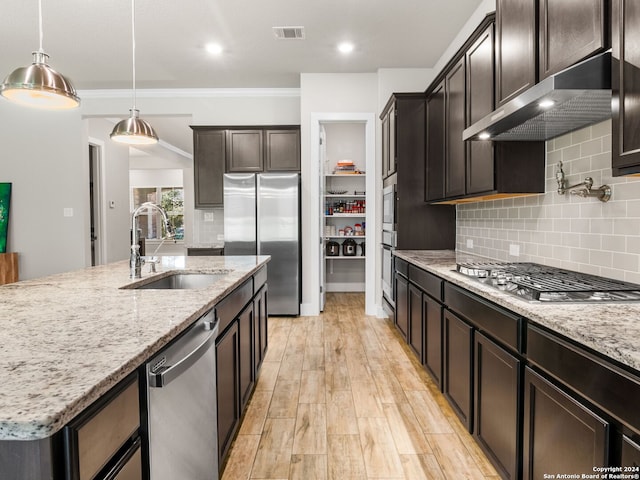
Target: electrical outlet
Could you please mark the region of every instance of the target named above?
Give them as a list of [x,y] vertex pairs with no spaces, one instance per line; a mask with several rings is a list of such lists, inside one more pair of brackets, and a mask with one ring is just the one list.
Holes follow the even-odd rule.
[[466,247],[469,249],[473,249],[473,239],[467,239],[466,242]]
[[204,212],[204,221],[207,222],[213,222],[214,220],[214,213],[212,212]]
[[222,241],[224,241],[224,234],[218,234],[217,236],[217,240]]
[[520,253],[520,246],[516,244],[510,244],[509,247],[509,252],[510,256],[518,257]]
[[66,217],[73,217],[74,211],[73,213],[73,208],[71,208],[67,207],[63,209],[63,216]]

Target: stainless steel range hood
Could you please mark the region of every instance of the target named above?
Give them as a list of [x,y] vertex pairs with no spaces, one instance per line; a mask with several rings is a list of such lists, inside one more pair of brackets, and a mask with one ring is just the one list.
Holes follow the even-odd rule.
[[611,117],[611,55],[609,51],[586,60],[545,79],[463,131],[463,140],[526,141],[547,140],[607,119]]

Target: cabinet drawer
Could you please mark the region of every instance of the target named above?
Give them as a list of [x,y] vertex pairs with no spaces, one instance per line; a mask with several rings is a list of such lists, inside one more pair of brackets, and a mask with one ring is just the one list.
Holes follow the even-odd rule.
[[587,398],[607,412],[636,431],[640,430],[640,410],[638,406],[640,402],[640,379],[620,369],[600,358],[530,324],[527,331],[527,359],[560,381]]
[[253,296],[253,278],[249,278],[239,287],[232,292],[215,307],[216,314],[220,322],[219,327],[219,335],[221,335],[227,327],[238,315],[246,304],[250,301]]
[[70,468],[71,478],[82,480],[92,479],[112,458],[118,451],[131,437],[135,435],[140,423],[138,378],[136,374],[122,388],[116,387],[119,391],[105,404],[90,408],[87,413],[66,427],[66,432],[71,452],[71,464]]
[[409,265],[409,279],[424,291],[433,297],[441,301],[442,299],[442,288],[443,280],[436,276],[413,265]]
[[479,328],[515,351],[522,352],[522,319],[514,314],[491,304],[468,292],[449,283],[445,282],[444,291],[444,303],[452,310],[460,314]]
[[400,273],[404,276],[408,278],[409,275],[408,270],[409,266],[408,262],[404,260],[397,257],[394,257],[395,263],[395,270]]

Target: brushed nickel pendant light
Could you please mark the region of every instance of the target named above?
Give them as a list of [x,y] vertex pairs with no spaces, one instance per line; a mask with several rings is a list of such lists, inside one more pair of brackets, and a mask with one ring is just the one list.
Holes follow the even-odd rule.
[[75,108],[79,106],[80,100],[71,82],[61,74],[50,67],[47,62],[49,57],[43,49],[42,0],[38,0],[39,22],[39,50],[33,53],[33,62],[30,66],[18,68],[8,75],[0,86],[0,95],[18,104],[36,108],[58,110]]
[[139,111],[136,107],[136,88],[135,84],[136,80],[135,73],[135,0],[132,0],[132,53],[133,105],[130,111],[130,117],[117,123],[110,135],[111,139],[117,142],[133,145],[146,145],[153,144],[158,142],[158,137],[155,131],[151,125],[145,121],[139,118]]

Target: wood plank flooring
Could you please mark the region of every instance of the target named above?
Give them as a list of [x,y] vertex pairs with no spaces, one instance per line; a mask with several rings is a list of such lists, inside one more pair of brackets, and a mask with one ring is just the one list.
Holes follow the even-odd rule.
[[269,317],[269,347],[256,388],[231,451],[222,480],[264,479],[269,480],[290,480],[447,479],[499,479],[498,475],[470,435],[465,430],[434,383],[401,338],[390,321],[364,315],[364,294],[328,294],[325,311],[318,317],[284,318]]

